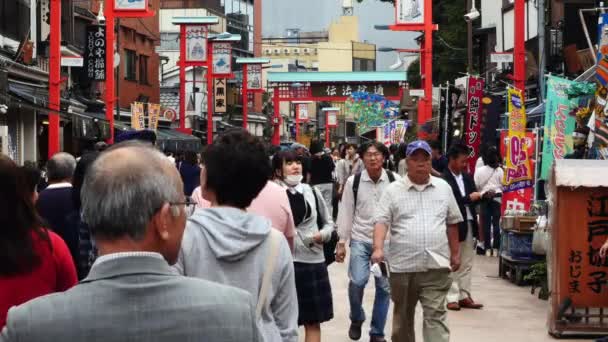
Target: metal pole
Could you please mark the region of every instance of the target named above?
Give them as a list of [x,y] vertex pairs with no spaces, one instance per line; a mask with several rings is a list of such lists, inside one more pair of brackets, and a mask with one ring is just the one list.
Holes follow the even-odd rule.
[[214,103],[213,90],[214,86],[213,81],[213,44],[208,39],[208,49],[206,77],[207,85],[207,142],[210,146],[213,142],[214,124],[213,119]]
[[49,108],[58,112],[49,112],[48,141],[48,159],[60,151],[60,142],[59,137],[60,123],[58,110],[60,109],[60,72],[61,50],[61,0],[51,0],[50,7],[50,40],[49,83]]
[[443,150],[444,154],[447,154],[448,144],[448,136],[449,128],[448,130],[449,120],[449,105],[450,99],[449,94],[450,86],[449,81],[446,81],[446,99],[445,112],[444,125],[445,123],[444,130],[444,143]]
[[243,80],[242,91],[243,113],[242,111],[243,128],[248,131],[248,121],[247,123],[248,117],[248,74],[247,76],[248,70],[248,66],[247,64],[243,64]]
[[546,81],[544,76],[546,68],[545,33],[545,0],[538,0],[538,33],[539,55],[539,84],[540,90],[539,94],[540,102],[544,100],[546,91],[545,86]]
[[[120,67],[117,67],[115,73],[116,81],[115,79],[116,91],[116,103],[115,105],[116,115],[119,121],[120,121],[121,116],[120,111]],[[120,54],[121,49],[120,46],[121,41],[120,36],[121,38],[120,29],[120,22],[121,22],[120,18],[116,18],[116,27],[117,37],[116,35],[117,49]]]
[[[467,25],[467,72],[469,75],[473,73],[473,43],[472,24],[472,20],[468,20],[466,21]],[[466,11],[468,12],[472,7],[472,1],[475,1],[473,0],[467,0],[467,6]]]
[[535,163],[534,180],[535,184],[534,189],[534,201],[538,200],[539,187],[537,186],[538,182],[539,166],[540,145],[539,136],[539,128],[537,123],[535,126],[534,132],[535,136]]
[[114,62],[114,55],[115,51],[114,47],[115,37],[114,1],[106,1],[105,11],[104,14],[106,21],[106,78],[105,85],[106,119],[108,120],[110,128],[109,137],[106,142],[109,144],[114,144],[114,117],[113,113],[114,109],[114,104],[116,100],[115,95]]

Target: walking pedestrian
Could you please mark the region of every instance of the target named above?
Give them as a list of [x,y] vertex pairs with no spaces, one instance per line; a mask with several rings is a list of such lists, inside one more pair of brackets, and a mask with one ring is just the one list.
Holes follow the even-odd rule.
[[297,300],[292,257],[287,242],[279,232],[272,228],[270,219],[249,213],[245,210],[266,185],[271,172],[262,142],[244,130],[237,130],[225,134],[208,147],[204,156],[206,164],[202,175],[203,195],[211,204],[211,208],[197,211],[189,220],[184,235],[178,261],[174,267],[181,274],[237,287],[249,292],[257,302],[258,323],[266,342],[297,341]]
[[397,166],[398,173],[401,177],[405,177],[407,173],[406,153],[407,149],[407,144],[402,142],[399,146],[398,153],[398,164],[397,162],[398,168]]
[[360,173],[363,169],[363,164],[358,155],[357,150],[357,145],[353,144],[347,144],[344,150],[344,154],[337,168],[338,188],[338,195],[340,198],[343,192],[346,181],[349,177],[355,174]]
[[489,147],[486,151],[485,155],[482,156],[484,165],[477,169],[474,177],[475,183],[480,192],[482,197],[481,206],[481,211],[483,218],[483,235],[485,252],[491,255],[498,255],[498,250],[500,246],[500,225],[501,207],[503,170],[500,166],[501,162],[500,156],[496,147]]
[[460,267],[460,261],[457,224],[463,219],[451,189],[447,182],[431,175],[432,165],[432,151],[427,142],[415,141],[408,145],[407,154],[408,174],[402,181],[391,183],[383,192],[376,210],[372,262],[381,263],[385,261],[384,252],[384,241],[390,228],[390,242],[387,267],[390,271],[390,281],[391,297],[394,303],[392,340],[402,342],[415,342],[414,321],[416,304],[420,302],[424,313],[423,330],[424,342],[448,342],[450,333],[447,324],[446,296],[451,285],[450,269],[455,272]]
[[79,245],[78,230],[67,221],[68,215],[74,211],[72,179],[76,165],[76,159],[71,155],[65,152],[61,152],[54,155],[47,163],[47,176],[49,185],[39,195],[36,207],[46,227],[58,234],[66,243],[73,258],[74,264],[78,264],[79,254]]
[[[370,276],[370,272],[374,226],[374,214],[382,193],[392,181],[401,180],[399,176],[388,170],[383,169],[386,146],[378,142],[371,142],[363,145],[360,150],[360,155],[363,161],[365,168],[362,172],[350,177],[346,182],[340,206],[337,224],[340,238],[336,253],[336,260],[343,263],[346,255],[346,244],[350,242],[349,285],[350,320],[349,337],[353,340],[360,340],[362,325],[366,319],[365,312],[362,305],[364,291]],[[384,277],[375,277],[375,285],[376,289],[371,321],[370,342],[384,342],[384,330],[390,303],[390,292],[388,279]]]
[[432,165],[433,169],[432,174],[437,177],[442,177],[448,166],[448,159],[443,154],[441,144],[439,141],[432,141],[429,145],[431,146],[433,153],[433,158]]
[[472,288],[472,273],[475,251],[475,244],[474,240],[479,239],[479,230],[475,206],[481,199],[481,195],[477,190],[473,178],[466,171],[468,167],[468,160],[470,152],[469,148],[465,145],[460,143],[451,146],[448,152],[448,167],[443,176],[451,187],[455,198],[464,221],[458,225],[460,246],[461,266],[459,270],[452,273],[453,281],[447,300],[448,300],[447,309],[456,311],[462,308],[477,309],[483,308],[483,305],[475,302],[472,298],[471,294]]
[[179,172],[181,176],[182,180],[184,184],[184,194],[189,197],[192,196],[192,192],[200,185],[200,177],[201,169],[199,165],[198,158],[196,153],[192,151],[186,151],[184,161],[180,164],[179,168]]
[[15,163],[5,155],[0,154],[0,208],[0,275],[0,330],[5,325],[7,313],[10,307],[22,304],[34,298],[55,292],[65,291],[77,283],[76,270],[72,257],[66,244],[57,234],[43,227],[42,221],[35,210],[34,203],[36,195],[36,186],[38,182],[32,170],[19,169]]
[[317,189],[322,195],[325,203],[330,204],[332,203],[334,183],[333,180],[333,174],[335,167],[335,165],[331,157],[323,151],[323,143],[319,141],[314,141],[311,145],[310,151],[312,155],[311,159],[310,178],[309,184]]
[[276,181],[286,189],[293,215],[297,233],[296,237],[294,259],[295,278],[299,311],[298,324],[305,327],[305,342],[321,342],[321,324],[333,319],[333,304],[331,287],[324,252],[323,244],[330,241],[334,229],[332,220],[328,206],[319,192],[307,184],[302,183],[302,158],[292,151],[284,151],[276,154],[273,159],[273,174]]
[[86,176],[82,192],[83,218],[93,232],[100,254],[87,278],[65,293],[39,298],[9,310],[7,323],[0,340],[8,342],[13,341],[144,341],[148,342],[197,341],[229,342],[262,341],[255,319],[254,301],[250,294],[242,290],[202,280],[176,275],[169,265],[177,260],[186,220],[193,207],[184,197],[183,184],[176,169],[161,152],[140,143],[130,143],[113,146],[102,154],[92,165]]

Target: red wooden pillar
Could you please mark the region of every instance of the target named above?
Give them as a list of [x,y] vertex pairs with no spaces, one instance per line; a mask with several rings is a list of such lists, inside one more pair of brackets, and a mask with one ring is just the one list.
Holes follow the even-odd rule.
[[207,89],[207,144],[210,145],[213,143],[213,113],[214,109],[213,94],[213,55],[213,44],[209,39],[207,42],[207,71],[206,71]]
[[244,63],[246,64],[243,64],[243,74],[242,97],[243,107],[242,116],[243,124],[243,128],[248,131],[248,102],[249,104],[248,95],[248,64]]
[[[109,123],[110,129],[110,135],[106,142],[109,144],[114,144],[114,110],[116,98],[115,91],[114,64],[114,55],[115,51],[114,46],[116,40],[115,37],[115,30],[114,1],[106,1],[105,11],[104,15],[106,20],[106,60],[105,93],[106,119]],[[119,67],[116,72],[120,73]],[[117,50],[121,50],[119,46]]]
[[179,117],[179,128],[181,132],[185,131],[185,122],[186,106],[187,102],[186,97],[186,36],[186,25],[180,25],[180,59],[179,64],[180,94]]
[[526,65],[525,36],[525,0],[515,0],[514,11],[514,79],[515,87],[522,91],[522,94],[525,95]]
[[299,142],[299,140],[300,132],[299,134],[300,128],[300,105],[296,103],[295,106],[295,128],[296,142]]
[[49,108],[56,111],[49,112],[48,141],[48,157],[49,159],[60,150],[59,132],[60,128],[59,112],[60,106],[60,92],[61,36],[61,0],[52,0],[50,4],[50,36],[49,87]]
[[330,148],[330,137],[331,133],[329,123],[329,119],[328,121],[329,116],[329,112],[326,112],[326,119],[325,117],[326,126],[325,139],[326,137],[325,146],[325,147]]
[[272,140],[272,144],[276,146],[280,145],[280,131],[281,125],[280,108],[280,102],[279,87],[275,86],[274,88],[273,95],[274,118],[273,122],[274,126],[274,130]]
[[[432,110],[433,72],[432,64],[433,50],[432,38],[434,25],[433,22],[433,4],[432,0],[425,0],[424,23],[425,21],[424,38],[424,45],[422,49],[422,56],[423,63],[421,63],[421,70],[424,70],[424,88],[425,92],[424,97],[424,110],[418,116],[418,122],[420,126],[432,118]],[[422,69],[422,64],[424,64],[424,69]]]

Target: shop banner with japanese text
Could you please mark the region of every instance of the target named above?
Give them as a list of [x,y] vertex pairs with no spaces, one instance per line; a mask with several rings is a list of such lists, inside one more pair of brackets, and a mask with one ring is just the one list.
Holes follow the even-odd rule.
[[503,191],[505,193],[531,187],[534,185],[533,180],[533,171],[530,161],[529,147],[526,137],[526,119],[525,104],[522,91],[515,89],[508,89],[508,99],[509,131],[506,147],[507,147],[505,172],[503,182],[504,187]]
[[148,125],[148,129],[155,131],[157,131],[158,127],[158,124],[160,116],[160,111],[161,109],[160,104],[149,104],[148,106],[149,120]]
[[476,163],[479,157],[479,153],[481,141],[481,122],[482,104],[481,100],[483,96],[484,83],[484,79],[475,77],[469,77],[468,80],[467,103],[467,111],[465,125],[465,142],[471,151],[469,157],[469,172],[473,175]]
[[575,129],[576,121],[574,117],[569,115],[572,106],[567,94],[565,92],[574,82],[566,79],[554,76],[550,76],[547,83],[547,98],[545,114],[543,151],[540,178],[545,180],[548,178],[550,170],[554,160],[562,159],[568,154],[572,152],[572,133]]
[[135,130],[141,130],[145,129],[144,105],[144,104],[140,102],[135,102],[131,104],[131,127]]
[[[530,187],[522,189],[503,193],[502,202],[501,213],[504,214],[505,210],[510,209],[529,211],[534,195],[534,189]],[[532,132],[526,132],[525,136],[528,156],[533,156],[536,148],[536,135]],[[507,131],[501,131],[500,140],[501,142],[500,147],[501,155],[504,156],[507,154],[507,147],[509,139]],[[530,166],[534,171],[535,165],[535,160],[530,160]]]

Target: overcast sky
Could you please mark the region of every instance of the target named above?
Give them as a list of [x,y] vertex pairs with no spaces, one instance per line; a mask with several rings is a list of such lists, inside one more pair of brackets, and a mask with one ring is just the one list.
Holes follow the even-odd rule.
[[[342,13],[342,0],[263,0],[263,36],[278,36],[285,35],[285,29],[298,28],[304,31],[318,31],[327,30],[331,22],[336,20]],[[379,47],[410,48],[416,48],[414,38],[420,34],[413,32],[400,32],[378,31],[374,29],[374,25],[386,25],[394,23],[394,8],[391,4],[382,2],[378,0],[366,0],[361,5],[354,0],[355,6],[355,15],[359,17],[361,40],[376,44]],[[377,67],[378,71],[388,70],[388,67],[396,62],[397,56],[394,52],[378,52],[378,58]]]

